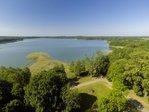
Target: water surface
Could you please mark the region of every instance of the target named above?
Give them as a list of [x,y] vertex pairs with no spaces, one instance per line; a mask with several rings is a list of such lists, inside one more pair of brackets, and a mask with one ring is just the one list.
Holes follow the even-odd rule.
[[69,62],[73,60],[80,59],[84,57],[85,56],[89,56],[89,57],[93,55],[98,51],[100,50],[105,51],[109,50],[109,48],[108,44],[106,40],[85,40],[67,39],[55,39],[41,38],[37,38],[35,39],[26,39],[22,41],[13,42],[13,43],[0,44],[0,65],[18,67],[27,65],[29,63],[26,58],[26,55],[32,52],[45,52],[49,54],[51,56],[57,59],[62,61]]

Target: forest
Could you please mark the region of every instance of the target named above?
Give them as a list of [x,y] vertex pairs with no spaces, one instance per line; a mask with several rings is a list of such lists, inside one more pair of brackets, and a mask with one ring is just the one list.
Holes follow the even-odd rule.
[[[131,99],[127,98],[127,95],[130,90],[134,91],[137,96],[147,98],[148,100],[149,92],[149,40],[145,38],[129,38],[124,38],[103,38],[108,40],[111,50],[110,52],[106,53],[99,51],[93,56],[91,58],[87,56],[80,60],[72,61],[67,67],[61,64],[53,67],[48,70],[44,70],[40,72],[33,75],[31,72],[29,67],[19,68],[14,68],[10,67],[8,68],[4,67],[0,67],[0,112],[62,112],[135,112],[140,111],[131,103]],[[87,76],[98,78],[103,78],[108,79],[109,82],[112,83],[112,89],[110,93],[106,96],[101,98],[99,102],[91,109],[87,110],[82,110],[82,102],[85,102],[83,98],[83,94],[76,89],[72,89],[75,84],[75,80],[80,79]],[[73,77],[70,77],[70,74],[73,74]]]

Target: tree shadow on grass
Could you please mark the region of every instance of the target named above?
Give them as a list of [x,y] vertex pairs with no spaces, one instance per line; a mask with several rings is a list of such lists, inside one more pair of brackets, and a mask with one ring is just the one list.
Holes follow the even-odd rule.
[[133,112],[142,112],[140,111],[144,108],[142,104],[138,101],[134,99],[130,98],[128,104],[127,103],[127,108],[131,110]]
[[[95,104],[97,99],[98,98],[94,96],[86,93],[80,93],[81,103],[80,101],[81,107],[80,112],[87,112],[87,110],[89,110],[93,108],[95,109],[97,105]],[[91,111],[93,112],[93,110]]]
[[72,79],[69,79],[69,86],[72,87],[77,86],[79,84],[78,80],[80,79],[76,77]]

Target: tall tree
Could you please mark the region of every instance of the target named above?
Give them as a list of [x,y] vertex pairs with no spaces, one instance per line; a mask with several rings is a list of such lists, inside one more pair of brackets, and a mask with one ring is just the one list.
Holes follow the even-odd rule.
[[36,112],[51,112],[62,111],[63,109],[63,102],[61,96],[62,89],[67,83],[67,78],[65,73],[56,72],[55,70],[49,70],[51,71],[43,72],[42,72],[34,77],[35,78],[32,78],[28,86],[26,87],[25,92],[25,100],[27,105],[30,105],[36,109]]

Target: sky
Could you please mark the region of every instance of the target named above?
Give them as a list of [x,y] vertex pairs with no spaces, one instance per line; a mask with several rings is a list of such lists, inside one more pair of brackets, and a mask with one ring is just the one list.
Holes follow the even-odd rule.
[[149,36],[149,0],[0,0],[0,35],[3,36],[63,36],[74,36],[78,35],[85,36]]

